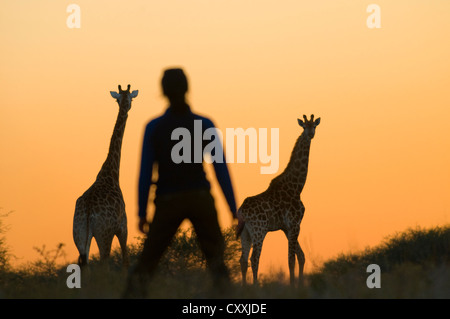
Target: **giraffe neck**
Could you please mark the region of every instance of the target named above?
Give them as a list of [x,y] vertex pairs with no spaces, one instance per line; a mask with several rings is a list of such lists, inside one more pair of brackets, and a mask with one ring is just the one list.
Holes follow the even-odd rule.
[[291,154],[290,160],[287,166],[283,172],[276,180],[278,180],[273,184],[278,184],[290,194],[294,196],[299,196],[302,191],[306,181],[308,169],[310,147],[311,143],[311,139],[303,133],[297,140],[293,150]]
[[121,150],[122,144],[126,123],[128,116],[127,112],[120,109],[115,125],[112,137],[111,138],[108,155],[97,177],[97,180],[107,178],[112,179],[113,182],[119,182],[119,175],[121,154]]

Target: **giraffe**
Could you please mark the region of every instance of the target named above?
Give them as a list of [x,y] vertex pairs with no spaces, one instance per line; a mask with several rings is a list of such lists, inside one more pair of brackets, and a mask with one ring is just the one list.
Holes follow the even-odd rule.
[[124,266],[128,266],[127,237],[127,220],[122,192],[119,183],[119,176],[122,141],[129,111],[131,107],[131,102],[138,94],[137,90],[130,92],[130,84],[125,91],[118,85],[119,93],[111,91],[110,94],[116,100],[119,105],[119,112],[111,139],[107,157],[100,170],[95,181],[92,185],[82,196],[77,199],[76,204],[73,223],[73,236],[75,244],[79,252],[78,265],[83,266],[88,263],[90,246],[92,238],[94,236],[98,246],[101,260],[105,260],[109,257],[114,236],[117,236],[121,247]]
[[315,130],[320,122],[320,117],[314,121],[314,114],[309,121],[303,114],[304,121],[298,118],[298,123],[304,130],[296,142],[291,155],[289,163],[283,172],[272,180],[267,190],[255,196],[246,198],[238,211],[237,237],[241,236],[242,255],[240,261],[243,284],[246,285],[246,275],[248,267],[248,258],[251,247],[253,250],[250,258],[253,275],[253,283],[257,285],[258,266],[264,238],[269,231],[283,230],[288,240],[288,261],[291,285],[295,284],[295,255],[299,265],[299,282],[302,281],[305,257],[298,241],[300,226],[304,213],[305,207],[299,198],[306,181],[311,141],[315,134]]

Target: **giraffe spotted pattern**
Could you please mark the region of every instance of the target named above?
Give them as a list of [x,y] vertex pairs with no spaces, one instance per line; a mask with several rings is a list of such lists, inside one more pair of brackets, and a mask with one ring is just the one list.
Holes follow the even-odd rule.
[[98,246],[101,260],[104,260],[110,256],[111,246],[114,236],[117,236],[122,252],[123,262],[126,267],[128,264],[127,239],[127,218],[125,209],[125,205],[119,182],[119,177],[121,149],[124,132],[129,110],[130,110],[132,98],[137,97],[138,91],[130,92],[130,84],[126,90],[122,90],[119,84],[119,93],[115,92],[110,93],[117,101],[119,105],[119,112],[112,136],[108,155],[94,183],[76,202],[73,224],[73,236],[75,244],[80,254],[78,262],[81,266],[88,264],[90,246],[92,238],[95,238]]
[[302,280],[305,257],[298,241],[300,230],[300,224],[304,215],[305,207],[300,199],[300,195],[306,182],[311,141],[315,134],[315,130],[320,122],[320,117],[314,121],[314,114],[309,121],[304,114],[304,121],[299,119],[298,123],[304,130],[296,142],[286,169],[278,176],[272,180],[267,190],[255,196],[246,198],[238,211],[240,222],[237,227],[237,236],[241,238],[242,252],[240,260],[243,284],[246,284],[246,277],[248,266],[248,259],[251,247],[253,250],[250,258],[253,275],[253,283],[257,284],[259,261],[263,242],[267,232],[281,230],[285,233],[288,240],[288,260],[291,284],[295,284],[295,256],[299,265],[299,280]]

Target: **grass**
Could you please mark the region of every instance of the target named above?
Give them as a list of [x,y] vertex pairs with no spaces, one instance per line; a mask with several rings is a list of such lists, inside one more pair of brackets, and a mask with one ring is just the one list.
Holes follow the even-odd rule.
[[[317,273],[310,275],[312,289],[318,292],[320,297],[369,298],[450,298],[450,226],[427,229],[410,229],[405,232],[396,234],[388,238],[378,246],[356,254],[343,254],[333,260],[326,262]],[[366,281],[369,274],[366,267],[371,264],[376,264],[380,266],[381,272],[381,289],[367,289]]]
[[[225,259],[233,278],[233,282],[228,289],[219,293],[210,280],[202,254],[191,231],[179,231],[171,246],[160,263],[158,273],[152,282],[148,284],[148,298],[174,298],[183,299],[206,298],[237,298],[241,299],[258,298],[278,299],[305,298],[450,298],[450,226],[427,229],[412,229],[393,235],[376,247],[352,254],[343,254],[332,260],[326,262],[312,273],[305,275],[304,284],[293,288],[286,282],[284,273],[274,273],[261,277],[259,286],[243,286],[240,282],[240,270],[238,261],[240,249],[239,243],[234,240],[234,233],[230,228],[224,232],[227,245]],[[40,260],[15,268],[5,267],[0,270],[0,298],[121,298],[128,276],[128,271],[122,268],[120,250],[114,250],[108,263],[101,263],[96,255],[91,261],[88,268],[82,271],[81,289],[69,289],[66,285],[66,279],[70,274],[66,272],[66,265],[58,265],[57,260],[62,258],[64,245],[60,244],[53,251],[45,248],[35,248],[40,256]],[[378,264],[381,269],[381,288],[369,289],[366,284],[367,277],[371,274],[366,271],[368,264]],[[141,249],[141,244],[130,245],[130,263],[134,264]]]

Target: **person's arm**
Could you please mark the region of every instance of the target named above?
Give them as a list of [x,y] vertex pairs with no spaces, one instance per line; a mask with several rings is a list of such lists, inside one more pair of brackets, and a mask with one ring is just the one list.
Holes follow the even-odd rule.
[[144,233],[144,226],[147,221],[147,208],[149,196],[150,187],[152,182],[152,174],[154,158],[154,151],[152,141],[152,136],[153,126],[152,122],[147,125],[144,136],[141,159],[141,163],[139,179],[138,192],[138,215],[140,220],[139,223],[139,229]]
[[[236,204],[234,193],[230,176],[226,162],[225,157],[221,143],[216,143],[216,147],[215,151],[223,155],[222,161],[213,161],[213,166],[215,171],[216,177],[222,190],[228,204],[229,208],[233,215],[233,218],[237,218],[236,213],[237,209]],[[214,124],[209,120],[206,121],[206,128],[215,128]]]

